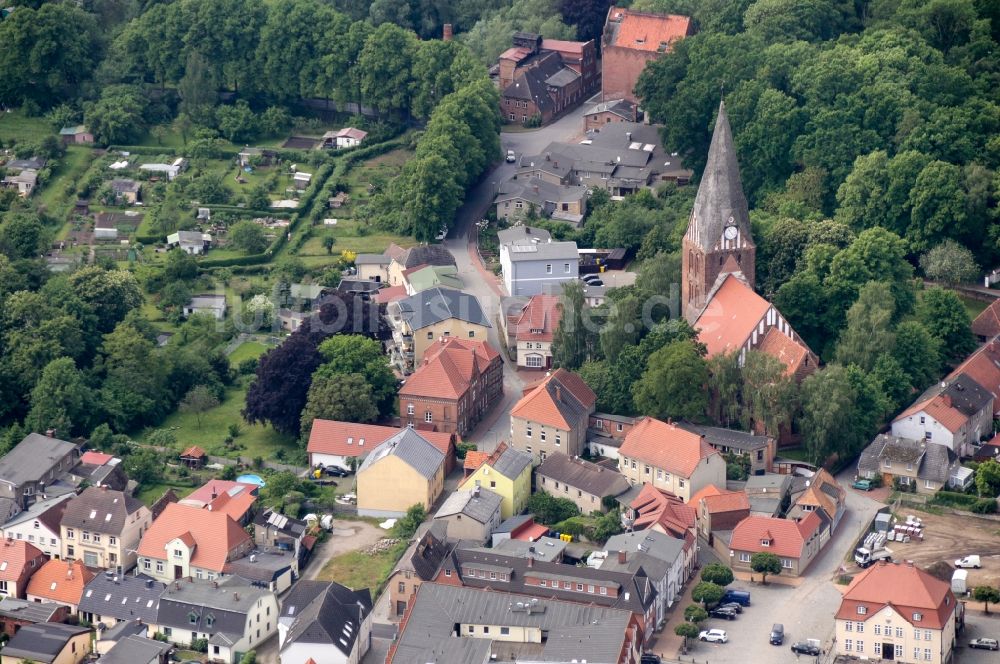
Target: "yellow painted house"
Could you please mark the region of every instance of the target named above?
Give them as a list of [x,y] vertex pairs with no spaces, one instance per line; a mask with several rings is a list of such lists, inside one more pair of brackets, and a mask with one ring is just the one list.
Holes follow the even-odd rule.
[[501,496],[501,519],[507,519],[524,511],[531,493],[531,455],[513,448],[502,442],[492,454],[470,451],[465,460],[465,472],[469,473],[459,489],[471,489],[477,486],[484,487]]
[[357,502],[359,515],[383,518],[403,516],[412,505],[421,504],[428,511],[443,491],[444,479],[445,455],[413,429],[405,428],[371,451],[357,471]]

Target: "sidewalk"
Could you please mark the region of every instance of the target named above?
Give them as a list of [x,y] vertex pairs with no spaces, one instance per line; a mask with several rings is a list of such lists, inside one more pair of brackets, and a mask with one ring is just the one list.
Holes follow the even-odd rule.
[[698,581],[698,577],[696,576],[688,580],[683,595],[679,597],[670,610],[670,614],[661,632],[656,635],[650,646],[649,651],[659,655],[665,659],[676,659],[680,652],[684,639],[676,635],[674,631],[676,626],[684,621],[684,609],[692,603],[691,594]]

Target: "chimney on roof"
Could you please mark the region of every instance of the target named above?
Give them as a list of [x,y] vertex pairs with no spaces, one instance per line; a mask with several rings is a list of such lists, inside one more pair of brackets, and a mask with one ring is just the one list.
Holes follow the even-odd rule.
[[626,564],[627,560],[627,553],[625,550],[622,550],[618,551],[618,560],[619,564]]
[[54,438],[56,434],[56,429],[52,428],[46,430],[46,436],[52,438]]
[[239,600],[239,596],[238,592],[234,592],[233,595],[234,602]]
[[451,41],[453,37],[453,25],[450,23],[445,23],[443,26],[442,41]]
[[532,569],[533,565],[534,558],[532,555],[528,555],[527,558],[527,567]]
[[107,492],[107,485],[105,484],[101,484],[100,486],[102,490],[103,491]]
[[942,400],[945,405],[949,407],[953,406],[952,405],[952,400],[950,396],[946,394],[942,396]]
[[631,143],[632,132],[630,131],[629,131],[625,133],[626,138],[628,143]]
[[555,394],[556,400],[561,402],[562,401],[561,396],[561,386],[557,384],[555,387]]
[[538,185],[533,185],[533,190],[536,195],[539,191],[539,189]]

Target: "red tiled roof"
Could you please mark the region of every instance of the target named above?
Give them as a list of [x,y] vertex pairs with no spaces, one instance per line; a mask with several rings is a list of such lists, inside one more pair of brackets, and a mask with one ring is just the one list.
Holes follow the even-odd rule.
[[990,305],[979,314],[972,323],[972,332],[978,336],[991,339],[1000,333],[1000,299],[993,301]]
[[466,452],[466,456],[464,460],[463,468],[467,470],[474,471],[478,469],[482,464],[488,461],[491,457],[490,453],[476,450],[470,450]]
[[3,546],[0,546],[0,581],[18,581],[28,561],[44,555],[44,553],[33,545],[23,540],[5,540]]
[[97,451],[90,450],[82,454],[80,460],[81,463],[90,465],[103,466],[111,460],[115,458],[113,455],[108,454]]
[[931,417],[953,433],[957,432],[966,422],[970,418],[953,406],[947,396],[940,394],[931,398],[916,402],[904,411],[893,420],[895,422],[922,412]]
[[27,594],[36,597],[62,604],[78,605],[85,586],[97,575],[78,560],[71,562],[53,559],[45,563],[31,578],[27,587]]
[[[908,563],[878,563],[856,576],[846,590],[836,617],[837,619],[866,620],[875,615],[887,605],[891,605],[906,620],[916,627],[940,629],[946,625],[957,604],[956,599],[950,588],[949,584]],[[912,620],[914,612],[922,614],[920,622]],[[865,606],[867,610],[864,615],[858,614],[858,606]]]
[[703,439],[703,437],[679,427],[673,423],[668,423],[649,417],[642,417],[633,427],[626,436],[619,451],[620,455],[646,462],[655,467],[689,479],[702,460],[720,453]]
[[713,485],[707,485],[692,496],[688,502],[689,505],[697,505],[704,499],[708,513],[713,514],[734,511],[750,510],[749,496],[741,491],[732,491],[717,488]]
[[566,430],[578,425],[576,421],[570,422],[569,419],[574,419],[581,414],[588,416],[593,410],[596,403],[596,395],[579,375],[560,368],[548,375],[516,404],[511,411],[511,416]]
[[167,558],[166,545],[172,540],[179,537],[194,549],[190,562],[191,566],[222,572],[232,553],[250,543],[250,537],[225,511],[212,511],[178,503],[170,503],[152,524],[143,536],[137,551],[139,556],[160,559]]
[[[732,533],[730,548],[736,551],[759,552],[769,552],[781,557],[792,558],[800,558],[807,540],[822,524],[816,512],[811,512],[799,522],[792,520],[761,516],[749,516],[738,524]],[[762,546],[762,540],[770,540],[769,546]]]
[[524,341],[551,342],[555,330],[558,326],[561,319],[561,309],[558,296],[548,295],[533,295],[529,301],[514,326],[516,341]]
[[201,458],[206,457],[206,452],[201,448],[197,446],[190,446],[181,453],[180,457]]
[[654,52],[662,51],[661,43],[669,43],[683,38],[689,34],[691,29],[691,19],[685,16],[657,14],[638,12],[612,6],[608,14],[613,18],[619,18],[620,23],[612,45],[636,50]]
[[1000,341],[995,339],[988,342],[971,355],[948,376],[947,380],[951,380],[962,374],[967,375],[994,395],[994,413],[1000,413]]
[[392,286],[381,289],[374,295],[374,301],[380,304],[384,303],[386,304],[406,298],[408,295],[405,286],[400,285],[398,286]]
[[469,390],[478,375],[485,372],[489,364],[500,355],[486,341],[470,341],[449,337],[427,349],[423,362],[400,389],[399,394],[400,398],[440,398],[459,399]]
[[571,52],[581,54],[583,52],[586,42],[551,39],[543,39],[541,47],[544,50],[550,50],[564,52]]
[[[308,452],[360,458],[389,438],[400,432],[399,428],[386,426],[339,421],[316,419],[313,423],[307,447]],[[452,445],[452,435],[444,432],[420,431],[421,436],[444,454],[450,454]]]
[[513,539],[530,542],[534,542],[547,534],[550,528],[540,524],[532,523],[532,524],[518,531],[512,535]]
[[637,497],[630,504],[630,508],[636,512],[632,527],[636,530],[651,528],[656,525],[660,525],[665,531],[679,537],[684,537],[686,532],[695,525],[696,515],[695,509],[690,504],[686,504],[677,497],[657,489],[648,483],[643,485]]
[[699,340],[706,345],[709,357],[723,353],[737,351],[746,345],[752,333],[771,305],[738,277],[729,274],[724,279],[693,326],[699,330]]
[[346,137],[361,140],[367,136],[367,132],[353,127],[348,127],[340,129],[336,134],[336,137]]
[[772,327],[766,334],[762,342],[758,345],[757,350],[775,357],[786,366],[786,373],[792,375],[796,373],[809,353],[806,348],[776,328]]
[[238,488],[242,490],[234,493],[252,493],[258,490],[258,485],[218,479],[210,479],[210,480],[184,498],[184,501],[196,502],[202,504],[207,504],[220,495]]
[[[846,492],[825,469],[820,468],[810,481],[809,485],[803,493],[796,501],[796,505],[810,505],[823,509],[830,518],[834,518],[839,508],[846,498]],[[830,487],[837,497],[835,498],[823,490],[824,485]]]
[[524,47],[510,47],[498,56],[498,60],[508,59],[518,62],[531,55],[531,50]]

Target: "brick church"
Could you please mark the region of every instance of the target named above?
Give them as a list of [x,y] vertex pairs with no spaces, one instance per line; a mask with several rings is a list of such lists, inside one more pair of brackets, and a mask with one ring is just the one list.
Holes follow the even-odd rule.
[[682,266],[681,305],[685,317],[699,333],[699,340],[706,345],[709,357],[723,353],[738,353],[742,364],[747,350],[757,350],[773,355],[787,367],[788,373],[800,380],[817,369],[818,359],[774,306],[754,291],[756,247],[752,238],[748,206],[742,187],[732,132],[723,101],[719,109],[705,169],[701,179],[687,230],[682,243]]

